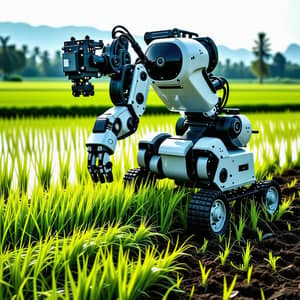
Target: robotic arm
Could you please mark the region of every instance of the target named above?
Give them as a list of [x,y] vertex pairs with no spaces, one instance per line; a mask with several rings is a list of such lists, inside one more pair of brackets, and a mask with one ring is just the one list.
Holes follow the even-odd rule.
[[[108,110],[103,114],[97,117],[93,130],[86,143],[88,154],[88,170],[94,182],[113,182],[112,167],[110,160],[110,155],[114,153],[117,141],[126,137],[132,134],[136,131],[141,115],[144,113],[149,89],[149,78],[145,68],[142,63],[131,64],[131,59],[128,50],[129,41],[141,59],[144,59],[142,51],[129,32],[123,26],[117,26],[112,30],[113,41],[111,44],[104,47],[103,41],[95,41],[86,36],[84,40],[77,40],[72,37],[71,40],[64,43],[63,52],[63,70],[68,78],[73,81],[72,90],[73,96],[77,97],[81,95],[86,96],[90,96],[94,95],[94,86],[90,83],[90,79],[94,77],[97,78],[107,74],[110,78],[110,98],[115,106]],[[102,50],[100,56],[95,53]],[[116,34],[121,34],[118,38]]]
[[149,89],[149,80],[143,65],[137,64],[133,70],[133,76],[129,94],[129,96],[123,105],[114,106],[114,107],[108,110],[97,118],[93,130],[86,143],[88,151],[88,170],[94,182],[110,182],[113,180],[112,171],[112,164],[109,159],[109,155],[113,154],[115,150],[117,140],[122,139],[132,134],[136,131],[139,121],[140,116],[144,113]]

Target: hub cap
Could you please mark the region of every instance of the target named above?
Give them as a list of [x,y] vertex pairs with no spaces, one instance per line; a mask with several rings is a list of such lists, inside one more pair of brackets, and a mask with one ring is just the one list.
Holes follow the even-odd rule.
[[274,186],[271,186],[267,191],[266,196],[265,203],[267,211],[270,214],[274,214],[278,208],[279,202],[279,194],[277,190]]
[[226,220],[226,216],[227,214],[225,205],[223,201],[219,199],[218,199],[214,201],[211,207],[210,214],[210,225],[213,232],[216,233],[220,232],[223,228]]

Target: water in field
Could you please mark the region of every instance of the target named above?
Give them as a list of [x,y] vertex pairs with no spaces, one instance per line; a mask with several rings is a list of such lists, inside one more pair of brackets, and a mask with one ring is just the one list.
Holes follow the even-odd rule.
[[[63,119],[48,118],[40,119],[0,120],[1,131],[0,138],[1,164],[1,174],[11,174],[11,187],[17,187],[24,176],[28,178],[28,190],[30,191],[43,180],[48,180],[50,184],[61,183],[75,183],[85,178],[89,179],[87,172],[87,156],[85,142],[92,129],[94,121],[92,118],[71,118]],[[287,113],[285,114],[263,114],[249,115],[253,128],[259,130],[259,135],[253,135],[247,149],[253,152],[255,161],[257,177],[262,177],[275,172],[280,173],[284,168],[299,165],[300,161],[300,113]],[[112,157],[114,177],[118,179],[122,178],[126,170],[137,166],[137,156],[138,143],[143,137],[155,132],[167,132],[174,135],[175,124],[178,116],[146,116],[141,119],[140,126],[137,132],[126,139],[119,141],[114,156]]]

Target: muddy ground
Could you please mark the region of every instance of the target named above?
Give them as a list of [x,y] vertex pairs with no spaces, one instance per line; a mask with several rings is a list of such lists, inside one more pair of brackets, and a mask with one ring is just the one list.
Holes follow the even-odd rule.
[[[263,290],[265,299],[300,299],[300,201],[299,197],[300,189],[300,168],[286,171],[282,176],[273,177],[280,185],[283,197],[288,197],[295,194],[295,198],[292,209],[292,214],[287,214],[279,221],[270,222],[260,221],[258,226],[263,232],[263,240],[259,241],[256,232],[249,227],[245,227],[243,235],[243,240],[239,243],[235,239],[235,231],[232,232],[231,245],[233,245],[229,257],[225,266],[222,266],[218,257],[220,251],[224,245],[224,240],[221,244],[216,240],[210,240],[206,251],[203,255],[199,250],[203,242],[200,238],[195,237],[190,241],[196,248],[191,248],[189,252],[190,256],[182,258],[182,262],[186,263],[188,267],[187,273],[185,271],[181,287],[189,293],[194,285],[194,290],[193,299],[222,299],[224,274],[226,276],[228,284],[230,284],[235,274],[239,274],[237,280],[231,299],[261,299],[261,287]],[[250,264],[253,264],[253,269],[250,286],[247,282],[247,274],[236,270],[231,264],[231,260],[237,265],[242,263],[242,249],[246,247],[246,240],[251,241],[252,251],[252,256]],[[207,268],[212,268],[206,290],[201,284],[201,274],[199,266],[199,259]],[[274,256],[281,256],[277,263],[277,270],[275,273],[269,264],[265,259],[267,258],[271,250]],[[287,184],[293,180],[297,177],[297,184],[290,189]],[[190,298],[188,294],[179,297],[179,299],[183,299]],[[290,228],[287,227],[289,222]]]

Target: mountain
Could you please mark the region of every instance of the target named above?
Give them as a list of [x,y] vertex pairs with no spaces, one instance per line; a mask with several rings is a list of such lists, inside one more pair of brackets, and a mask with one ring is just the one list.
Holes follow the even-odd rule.
[[225,46],[221,45],[218,46],[219,54],[219,60],[223,63],[227,60],[225,59],[230,59],[231,62],[235,62],[240,63],[238,62],[242,61],[247,65],[249,65],[254,58],[253,54],[249,50],[241,48],[239,49],[231,49]]
[[[39,26],[32,26],[26,23],[0,22],[0,36],[11,36],[10,43],[15,44],[19,47],[25,44],[31,49],[36,46],[39,46],[41,50],[47,50],[53,53],[57,50],[60,50],[64,41],[69,39],[71,36],[75,36],[77,39],[81,39],[88,35],[93,39],[102,39],[106,42],[111,40],[111,31],[103,31],[93,27],[71,26],[61,27]],[[238,62],[242,61],[248,66],[253,59],[253,55],[252,52],[246,49],[232,49],[223,45],[218,45],[220,61],[224,63],[228,58],[232,62]],[[294,44],[290,44],[285,52],[283,53],[289,61],[300,64],[300,45]],[[137,40],[145,50],[145,44],[142,37],[138,35]]]
[[300,45],[294,44],[290,44],[287,49],[284,53],[284,55],[287,59],[287,60],[295,63],[300,64]]
[[53,53],[53,52],[62,48],[64,41],[69,39],[71,36],[75,36],[76,38],[81,39],[88,35],[92,38],[96,39],[100,37],[104,40],[111,40],[111,33],[107,31],[101,31],[95,28],[91,27],[83,27],[71,26],[55,28],[56,27],[42,26],[37,26],[37,27],[24,23],[0,22],[0,36],[10,36],[10,43],[15,44],[18,46],[21,46],[25,44],[31,49],[36,46],[40,47],[41,50],[47,50]]

